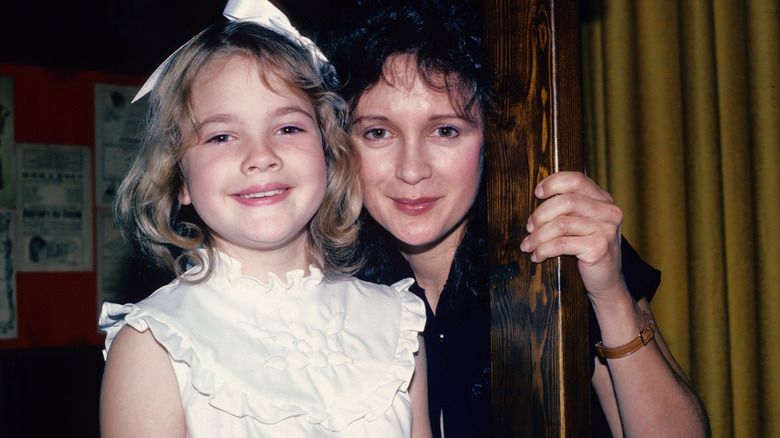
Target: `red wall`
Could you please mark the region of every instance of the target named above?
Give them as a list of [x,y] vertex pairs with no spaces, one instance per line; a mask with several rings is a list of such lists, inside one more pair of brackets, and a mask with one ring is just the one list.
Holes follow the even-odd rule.
[[[94,171],[94,83],[141,86],[146,77],[110,74],[86,71],[68,71],[0,63],[0,75],[13,78],[14,94],[14,134],[16,143],[31,143],[87,146],[93,150],[92,162]],[[96,271],[97,255],[93,247],[93,269],[87,272],[43,273],[16,273],[16,285],[18,338],[14,339],[0,340],[0,349],[40,347],[56,347],[82,345],[101,345],[104,337],[97,332],[97,286]],[[94,186],[93,182],[93,216],[94,212]],[[93,243],[97,239],[93,229]]]

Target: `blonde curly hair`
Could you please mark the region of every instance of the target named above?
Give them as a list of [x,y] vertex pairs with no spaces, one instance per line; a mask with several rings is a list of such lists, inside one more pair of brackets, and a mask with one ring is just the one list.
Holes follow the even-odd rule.
[[125,237],[133,242],[158,265],[180,276],[187,264],[208,265],[209,269],[198,281],[207,279],[213,266],[201,258],[198,249],[205,248],[209,258],[214,259],[216,244],[208,229],[191,206],[181,206],[179,197],[185,182],[180,162],[192,137],[199,130],[192,106],[193,85],[200,72],[212,61],[234,56],[245,56],[257,61],[263,80],[269,88],[280,80],[288,89],[309,99],[314,107],[324,149],[328,176],[326,193],[322,204],[308,226],[307,248],[309,261],[328,275],[354,272],[358,266],[355,247],[362,201],[362,192],[359,180],[360,159],[347,132],[348,121],[345,102],[330,89],[335,85],[335,74],[329,66],[317,66],[308,51],[278,33],[250,22],[226,22],[212,25],[189,42],[175,54],[150,95],[146,123],[146,132],[132,164],[119,189],[114,205],[114,220]]

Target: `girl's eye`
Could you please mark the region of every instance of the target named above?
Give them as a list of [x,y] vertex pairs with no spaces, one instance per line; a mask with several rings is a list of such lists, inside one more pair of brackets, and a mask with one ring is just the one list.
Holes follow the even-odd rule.
[[208,139],[207,142],[212,143],[224,143],[234,139],[231,135],[225,134],[218,134]]
[[381,139],[386,138],[390,135],[389,134],[387,130],[383,128],[375,128],[369,130],[365,132],[364,137],[370,139]]
[[442,126],[435,129],[435,135],[440,137],[447,138],[458,137],[459,133],[457,129],[451,126]]
[[294,134],[299,132],[303,132],[303,129],[300,128],[295,126],[285,126],[280,129],[276,132],[279,134],[285,135],[289,135]]

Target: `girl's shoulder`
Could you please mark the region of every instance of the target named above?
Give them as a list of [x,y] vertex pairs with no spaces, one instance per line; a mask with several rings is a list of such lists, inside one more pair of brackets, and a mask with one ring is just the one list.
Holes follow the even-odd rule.
[[354,308],[366,313],[375,312],[379,313],[398,312],[403,324],[402,330],[408,330],[421,332],[424,328],[426,316],[425,304],[422,299],[408,289],[416,282],[413,278],[406,278],[391,285],[378,284],[350,276],[344,276],[323,282],[323,286],[326,290],[334,288],[336,293],[344,300],[347,308]]
[[326,282],[334,284],[342,283],[351,284],[356,288],[380,291],[396,291],[396,293],[404,291],[408,291],[409,287],[415,282],[414,278],[410,277],[404,278],[391,284],[383,284],[348,275],[344,275],[327,279]]
[[323,281],[324,287],[334,287],[353,292],[370,300],[378,301],[384,299],[399,299],[402,301],[409,300],[413,301],[420,299],[410,291],[410,287],[416,282],[412,277],[406,278],[389,285],[372,282],[356,277],[347,275]]
[[[167,351],[155,339],[149,331],[140,332],[126,325],[117,335],[106,364],[102,385],[101,410],[104,431],[125,431],[131,429],[140,434],[174,434],[174,430],[180,432],[184,429],[184,419],[176,379],[170,366]],[[143,424],[135,424],[136,418],[144,418]]]

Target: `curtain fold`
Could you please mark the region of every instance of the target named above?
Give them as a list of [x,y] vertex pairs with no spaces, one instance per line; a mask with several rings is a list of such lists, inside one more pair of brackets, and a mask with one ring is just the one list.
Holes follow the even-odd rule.
[[649,262],[663,271],[662,285],[651,303],[662,333],[708,409],[714,437],[780,436],[780,379],[774,371],[780,357],[780,0],[638,0],[586,1],[583,22],[583,89],[586,159],[589,175],[612,194],[625,215],[623,233]]

